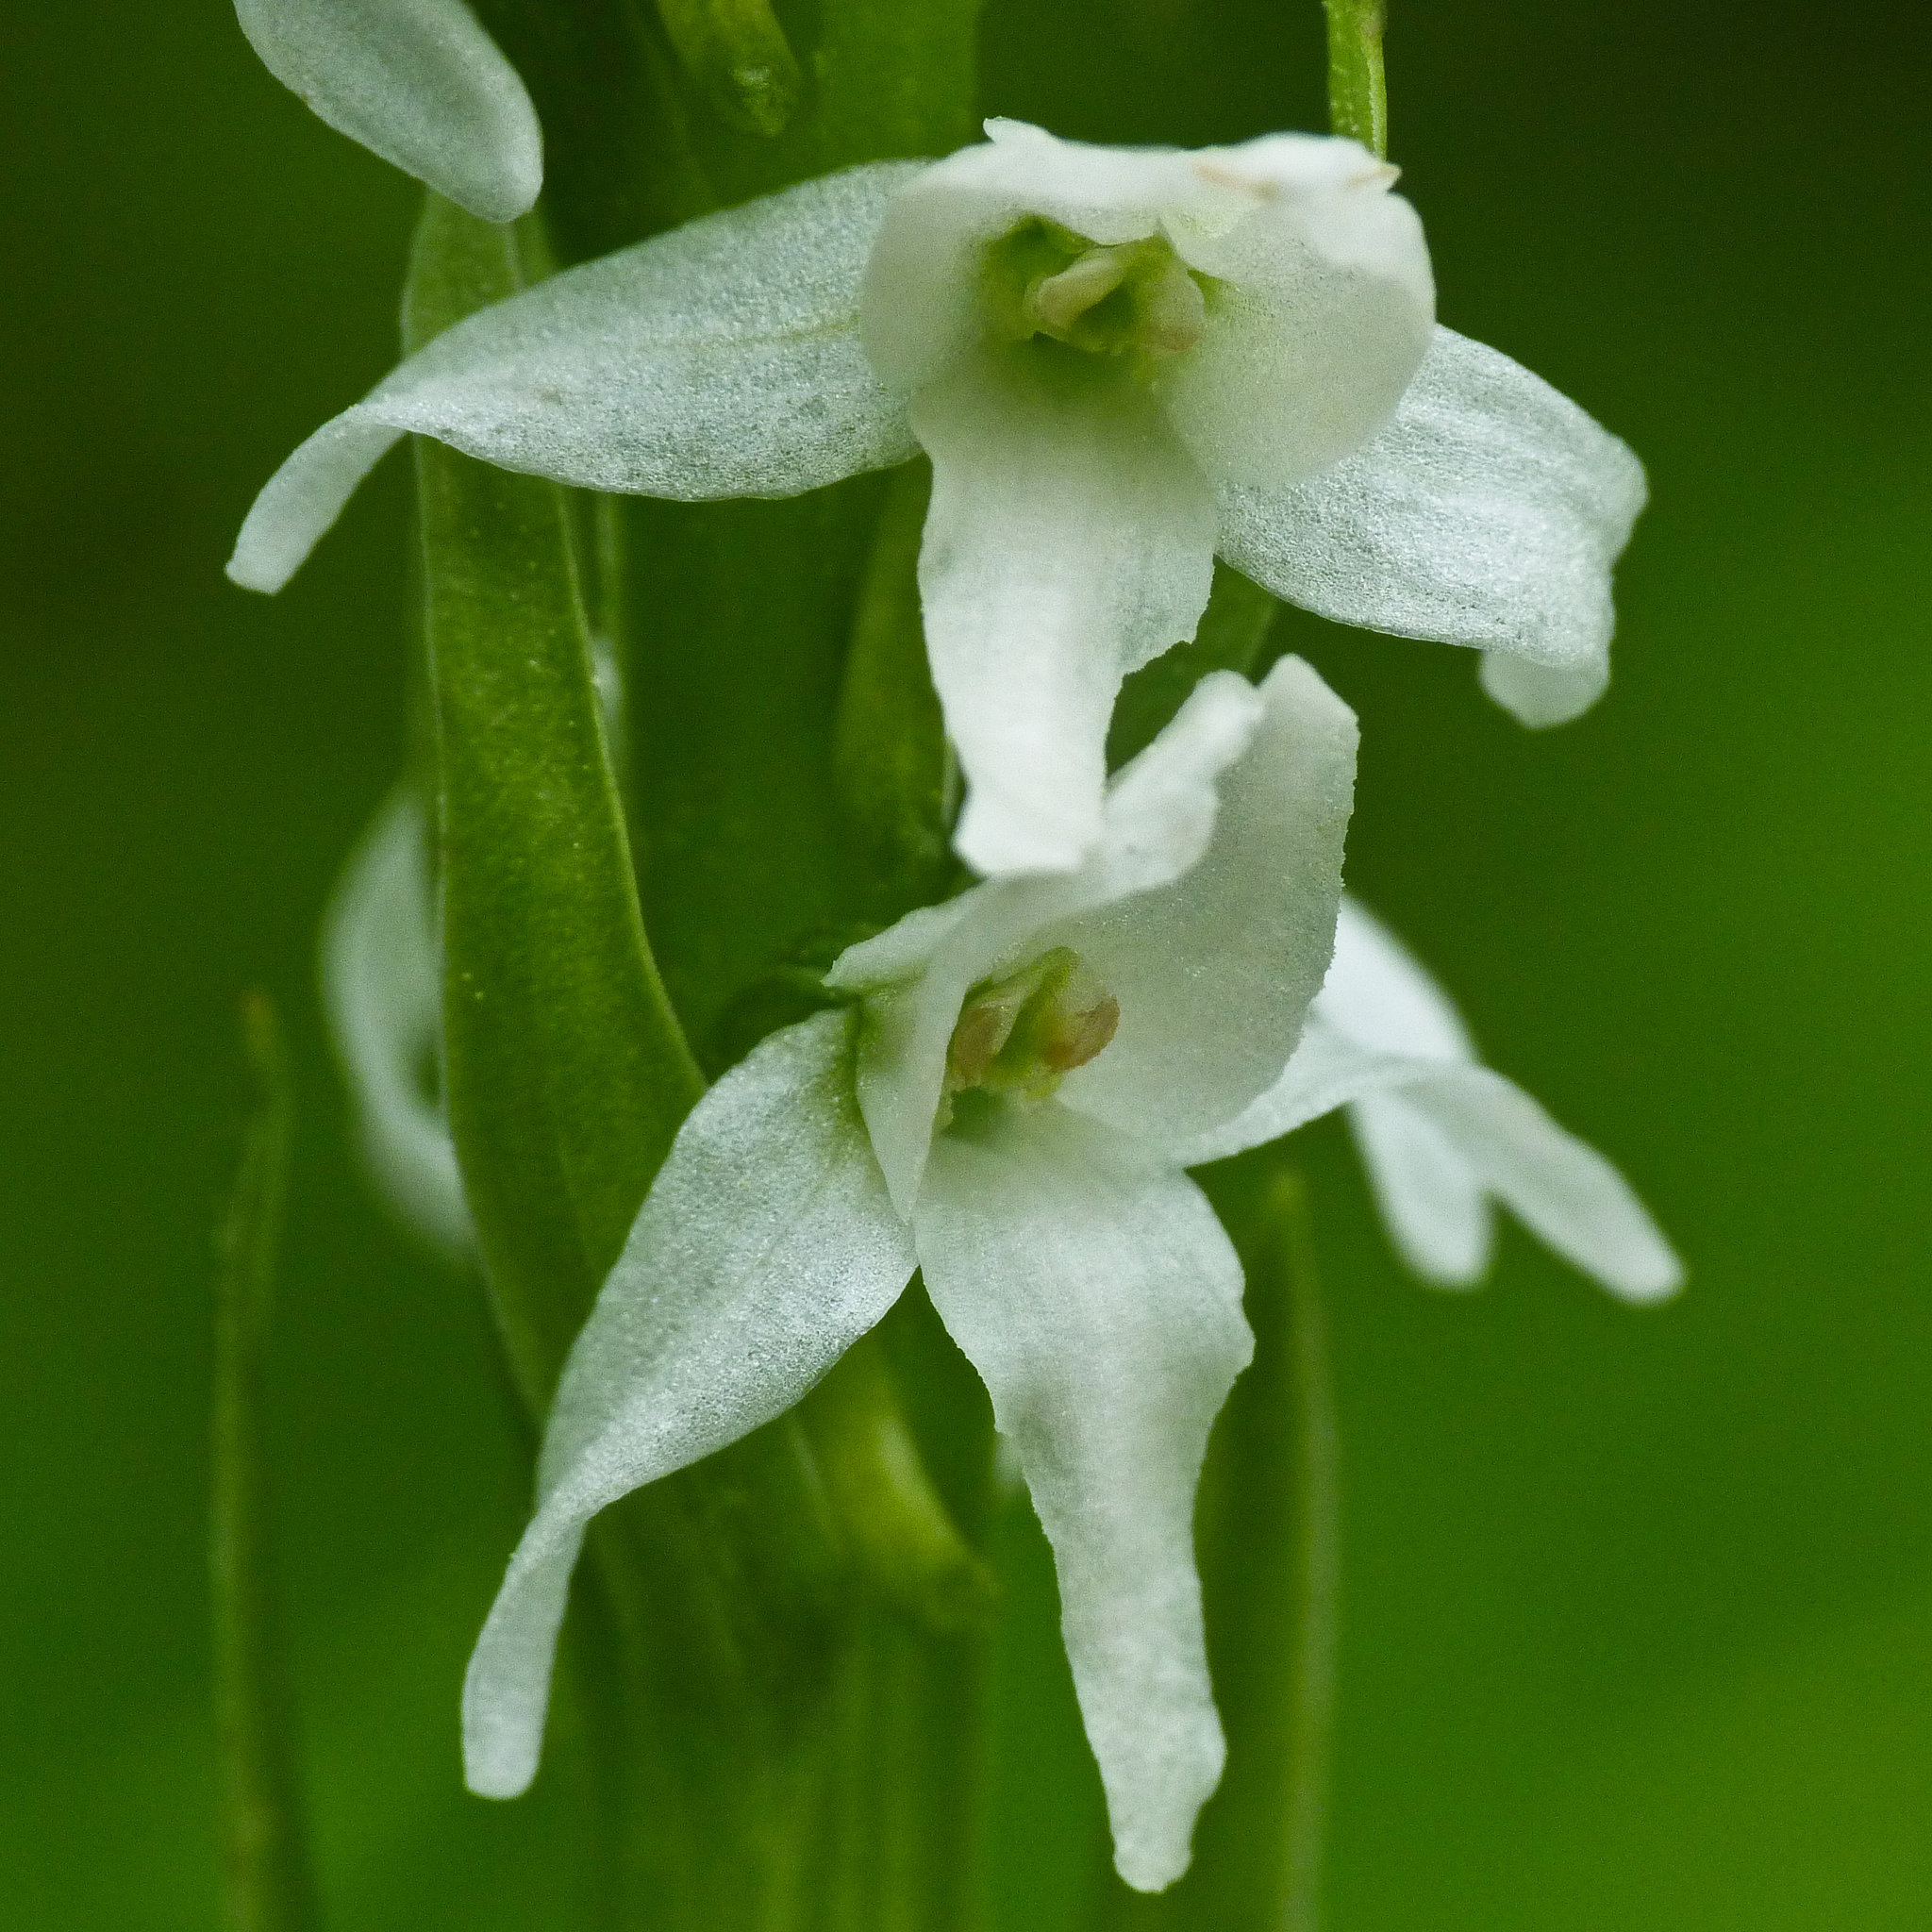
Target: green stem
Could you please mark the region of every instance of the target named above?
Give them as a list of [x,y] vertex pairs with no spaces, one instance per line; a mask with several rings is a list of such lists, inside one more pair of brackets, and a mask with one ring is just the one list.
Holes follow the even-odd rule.
[[743,132],[772,139],[783,130],[798,105],[805,83],[795,57],[767,0],[657,0],[658,16],[684,66],[725,125]]
[[1287,1315],[1292,1378],[1298,1398],[1293,1407],[1300,1496],[1296,1555],[1297,1598],[1288,1724],[1287,1882],[1282,1932],[1317,1932],[1333,1732],[1340,1628],[1341,1549],[1340,1437],[1325,1316],[1321,1300],[1307,1189],[1298,1176],[1283,1175],[1273,1181],[1268,1208],[1278,1296]]
[[1379,158],[1386,158],[1388,150],[1388,113],[1383,45],[1386,24],[1386,0],[1324,0],[1327,29],[1329,106],[1331,132],[1358,141]]
[[[817,1883],[825,1899],[824,1932],[960,1932],[974,1922],[979,1763],[974,1747],[984,1665],[984,1632],[991,1602],[991,1582],[936,1489],[899,1398],[886,1338],[875,1332],[857,1344],[799,1411],[813,1444],[835,1522],[849,1549],[859,1603],[857,1626],[845,1649],[834,1698],[840,1729],[830,1768],[826,1825],[816,1861]],[[891,1324],[901,1331],[917,1319],[916,1310]]]
[[927,661],[916,570],[932,480],[930,465],[923,457],[896,471],[890,480],[858,598],[835,723],[833,772],[855,906],[889,924],[913,907],[943,897],[961,881],[949,843],[958,778]]
[[242,1163],[230,1208],[219,1232],[211,1440],[210,1568],[214,1693],[223,1823],[225,1918],[231,1932],[313,1932],[319,1921],[304,1824],[291,1704],[283,1663],[273,1567],[261,1419],[263,1363],[282,1224],[293,1118],[291,1082],[273,1007],[257,993],[242,1004],[243,1041],[258,1100],[244,1133]]

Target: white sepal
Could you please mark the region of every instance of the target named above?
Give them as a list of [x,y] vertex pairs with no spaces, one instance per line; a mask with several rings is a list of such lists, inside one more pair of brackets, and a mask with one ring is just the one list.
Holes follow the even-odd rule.
[[1604,661],[1613,625],[1609,574],[1646,496],[1642,469],[1628,448],[1547,384],[1496,351],[1439,327],[1425,359],[1385,430],[1320,475],[1288,491],[1227,489],[1222,497],[1221,555],[1278,595],[1338,621],[1392,634],[1474,646],[1573,673],[1572,698],[1582,695],[1587,668]]
[[1557,1124],[1530,1095],[1491,1069],[1478,1067],[1436,1074],[1416,1081],[1404,1094],[1461,1154],[1485,1187],[1548,1245],[1613,1293],[1636,1303],[1666,1299],[1682,1288],[1684,1266],[1629,1185],[1604,1157]]
[[1176,1151],[1191,1166],[1267,1142],[1341,1107],[1355,1108],[1357,1134],[1399,1244],[1426,1278],[1464,1286],[1481,1272],[1491,1242],[1483,1196],[1496,1197],[1555,1250],[1615,1294],[1639,1302],[1663,1299],[1682,1286],[1683,1267],[1649,1213],[1616,1169],[1504,1076],[1478,1063],[1458,1015],[1433,980],[1369,914],[1344,900],[1334,965],[1313,1007],[1300,1045],[1278,1081],[1231,1122],[1195,1137]]
[[683,499],[791,495],[907,458],[916,451],[903,405],[878,383],[858,338],[858,280],[886,202],[920,164],[882,161],[808,182],[564,272],[460,322],[405,361],[365,399],[311,436],[269,481],[244,522],[227,574],[244,587],[274,591],[297,569],[369,469],[404,432],[422,433],[500,466],[591,489]]
[[1483,651],[1479,668],[1480,684],[1487,695],[1529,728],[1543,728],[1568,723],[1591,708],[1607,689],[1611,676],[1608,645],[1595,654],[1562,665],[1546,664],[1499,649]]
[[941,1101],[948,1041],[968,993],[976,983],[1035,957],[1053,941],[1040,937],[1059,923],[1170,883],[1199,862],[1213,834],[1221,775],[1246,750],[1263,711],[1257,692],[1233,673],[1204,677],[1168,728],[1115,778],[1107,794],[1100,841],[1078,872],[990,879],[944,908],[917,912],[886,932],[845,951],[825,977],[832,989],[867,994],[858,1066],[858,1095],[874,1145],[901,1213],[912,1213]]
[[1303,1020],[1328,970],[1341,892],[1343,841],[1351,808],[1357,733],[1355,715],[1302,659],[1280,659],[1260,687],[1261,720],[1245,753],[1222,774],[1212,837],[1199,861],[1170,884],[1065,920],[1041,937],[1073,947],[1119,1001],[1120,1025],[1107,1051],[1068,1076],[1063,1101],[1156,1146],[1171,1145],[1233,1116],[1277,1078],[1301,1035]]
[[616,1499],[736,1441],[796,1403],[895,1302],[916,1264],[909,1233],[891,1206],[852,1093],[852,1016],[833,1011],[774,1033],[705,1095],[683,1126],[565,1367],[540,1459],[538,1509],[511,1562],[468,1667],[463,1700],[465,1766],[472,1790],[510,1797],[526,1787],[538,1764],[556,1642],[572,1573],[590,1518]]
[[1474,1287],[1489,1272],[1494,1244],[1494,1217],[1488,1193],[1474,1169],[1447,1134],[1396,1091],[1363,1093],[1346,1108],[1346,1117],[1386,1227],[1405,1260],[1423,1278],[1443,1288]]
[[240,25],[263,63],[324,121],[483,219],[500,223],[514,219],[534,205],[542,183],[542,141],[537,116],[521,78],[462,0],[235,0]]

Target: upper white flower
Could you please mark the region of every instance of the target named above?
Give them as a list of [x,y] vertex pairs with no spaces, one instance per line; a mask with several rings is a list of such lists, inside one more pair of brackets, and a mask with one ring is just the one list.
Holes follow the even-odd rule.
[[916,1267],[951,1334],[984,1379],[1057,1556],[1067,1652],[1108,1802],[1120,1871],[1132,1885],[1158,1890],[1184,1871],[1194,1815],[1218,1780],[1224,1752],[1207,1674],[1191,1526],[1194,1489],[1212,1420],[1251,1351],[1237,1257],[1176,1150],[1237,1116],[1281,1074],[1329,960],[1354,770],[1355,719],[1303,662],[1285,659],[1258,691],[1230,673],[1205,679],[1168,730],[1109,785],[1095,850],[1074,873],[990,881],[846,951],[828,978],[857,1003],[776,1032],[706,1094],[682,1129],[565,1369],[539,1464],[539,1506],[479,1640],[465,1690],[465,1761],[473,1789],[500,1796],[523,1790],[538,1761],[555,1640],[587,1520],[611,1501],[737,1439],[795,1403],[894,1302]]
[[235,0],[239,24],[263,63],[325,122],[487,221],[510,221],[533,206],[542,184],[542,142],[538,118],[521,78],[462,0]]
[[687,498],[791,494],[928,451],[936,477],[919,571],[933,675],[969,786],[958,846],[982,873],[1072,869],[1101,838],[1107,720],[1124,675],[1195,631],[1217,553],[1275,593],[1344,622],[1481,647],[1490,691],[1532,724],[1574,715],[1607,680],[1611,568],[1644,496],[1641,471],[1626,448],[1544,384],[1499,354],[1433,325],[1433,282],[1418,218],[1390,189],[1394,173],[1350,141],[1285,134],[1200,153],[1091,148],[1013,122],[991,122],[989,141],[937,163],[879,163],[808,182],[570,271],[457,325],[301,446],[258,498],[228,567],[237,582],[273,591],[295,569],[368,469],[403,432],[425,433],[496,463],[595,489]]

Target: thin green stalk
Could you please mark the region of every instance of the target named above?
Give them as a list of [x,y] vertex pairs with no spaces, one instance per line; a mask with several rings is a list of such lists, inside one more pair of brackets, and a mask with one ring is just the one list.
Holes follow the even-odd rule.
[[[858,1624],[843,1655],[833,1700],[840,1728],[830,1769],[828,1817],[814,1863],[824,1900],[824,1932],[963,1932],[975,1922],[978,1769],[975,1737],[991,1580],[936,1489],[900,1400],[886,1338],[875,1332],[858,1343],[801,1408],[838,1529],[848,1544],[858,1602]],[[891,1324],[896,1331],[916,1321],[916,1311]]]
[[252,994],[242,1003],[242,1037],[258,1100],[246,1127],[235,1195],[216,1239],[218,1262],[211,1430],[210,1569],[214,1692],[224,1848],[224,1909],[229,1932],[312,1932],[320,1924],[303,1817],[291,1707],[279,1632],[262,1441],[262,1360],[271,1315],[293,1124],[292,1085],[273,1007],[263,995]]
[[854,901],[860,909],[889,923],[913,907],[941,898],[960,882],[961,870],[949,846],[958,777],[927,660],[916,570],[931,485],[931,466],[923,457],[896,471],[890,479],[858,593],[835,723],[833,771]]
[[1357,140],[1380,158],[1388,154],[1388,111],[1383,46],[1386,20],[1385,0],[1324,0],[1327,29],[1329,103],[1331,132]]
[[1282,1932],[1315,1932],[1320,1923],[1320,1896],[1335,1712],[1340,1628],[1341,1553],[1341,1454],[1332,1364],[1316,1266],[1307,1188],[1297,1175],[1281,1175],[1272,1183],[1267,1211],[1273,1226],[1272,1257],[1287,1313],[1292,1380],[1299,1398],[1293,1408],[1301,1506],[1298,1512],[1296,1561],[1298,1598],[1288,1724],[1288,1876]]
[[768,0],[657,0],[658,14],[687,72],[726,125],[746,133],[773,139],[782,131],[799,104],[805,82],[796,58]]

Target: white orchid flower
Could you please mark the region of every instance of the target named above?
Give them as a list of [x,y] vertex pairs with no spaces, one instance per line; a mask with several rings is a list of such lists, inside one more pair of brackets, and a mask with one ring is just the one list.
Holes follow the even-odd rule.
[[934,679],[969,787],[957,845],[982,874],[1072,868],[1101,837],[1107,720],[1124,674],[1195,632],[1217,552],[1272,591],[1346,623],[1481,648],[1491,693],[1533,724],[1574,714],[1603,688],[1612,623],[1608,575],[1644,495],[1641,470],[1624,446],[1518,364],[1433,325],[1433,280],[1419,222],[1384,166],[1349,141],[1285,134],[1200,153],[1086,147],[1013,122],[988,123],[989,141],[936,164],[879,163],[808,182],[569,271],[454,326],[300,447],[257,499],[228,568],[238,583],[275,591],[298,566],[371,465],[406,431],[431,435],[491,462],[591,488],[686,499],[796,493],[928,451],[935,481],[919,569]]
[[1076,872],[988,881],[845,952],[827,981],[857,1003],[775,1032],[706,1094],[683,1127],[564,1371],[539,1467],[539,1504],[477,1642],[463,1698],[467,1778],[480,1793],[513,1796],[535,1774],[566,1586],[591,1516],[629,1491],[728,1444],[796,1403],[890,1307],[918,1267],[942,1321],[985,1381],[1057,1556],[1067,1652],[1109,1806],[1119,1868],[1130,1885],[1158,1890],[1185,1870],[1194,1816],[1219,1778],[1224,1749],[1207,1674],[1191,1533],[1194,1491],[1210,1424],[1251,1351],[1236,1254],[1175,1150],[1243,1110],[1282,1071],[1328,962],[1355,765],[1355,719],[1305,663],[1286,659],[1257,691],[1232,673],[1207,677],[1168,729],[1108,786],[1098,843]]
[[441,965],[425,814],[413,788],[402,784],[388,798],[351,857],[325,921],[322,959],[325,1002],[336,1048],[345,1070],[364,1162],[390,1207],[431,1247],[453,1260],[475,1256],[475,1239],[437,1078],[441,1020]]
[[1344,1105],[1385,1220],[1398,1247],[1419,1274],[1447,1287],[1473,1284],[1488,1271],[1493,1238],[1491,1200],[1504,1204],[1554,1250],[1612,1292],[1640,1304],[1668,1297],[1683,1284],[1682,1264],[1641,1203],[1610,1162],[1553,1121],[1533,1098],[1480,1062],[1462,1021],[1444,992],[1380,924],[1356,903],[1342,901],[1333,964],[1310,1012],[1303,1041],[1281,1078],[1233,1122],[1201,1136],[1184,1151],[1191,1163],[1218,1158],[1270,1140]]
[[537,116],[520,76],[462,0],[235,0],[240,25],[265,66],[329,125],[485,220],[505,223],[525,212],[536,201],[542,180],[542,142]]

